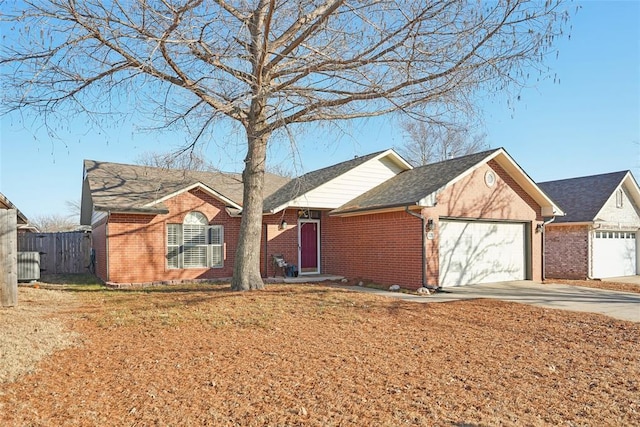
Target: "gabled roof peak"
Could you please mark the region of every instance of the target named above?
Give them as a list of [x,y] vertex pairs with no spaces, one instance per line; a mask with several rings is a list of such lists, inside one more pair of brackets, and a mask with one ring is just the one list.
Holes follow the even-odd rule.
[[543,210],[543,215],[562,214],[561,210],[546,196],[508,154],[503,148],[496,148],[417,167],[399,174],[364,194],[350,201],[344,205],[331,212],[335,215],[351,215],[386,209],[396,209],[412,206],[429,206],[434,203],[438,194],[446,188],[466,176],[481,165],[491,160],[496,160],[514,180],[538,202]]
[[629,177],[631,184],[632,195],[636,202],[640,202],[640,193],[636,182],[629,170],[577,177],[539,183],[539,186],[568,213],[565,217],[557,218],[555,222],[562,223],[589,222],[593,221],[615,190]]
[[630,173],[630,170],[621,170],[623,171],[610,172],[598,174],[576,177],[565,178],[556,180],[545,181],[540,183],[541,184],[551,183],[578,182],[578,181],[587,180],[593,179],[598,180],[617,177],[619,176],[620,181],[625,177],[627,173]]
[[333,180],[367,162],[386,157],[390,158],[404,170],[410,169],[413,167],[392,149],[388,149],[361,156],[357,156],[351,159],[306,173],[290,181],[270,196],[264,199],[264,212],[276,212],[286,208],[293,200]]

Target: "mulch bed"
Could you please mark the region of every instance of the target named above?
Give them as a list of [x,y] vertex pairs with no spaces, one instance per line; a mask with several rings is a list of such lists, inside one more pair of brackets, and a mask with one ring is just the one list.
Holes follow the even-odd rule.
[[489,300],[433,304],[419,304],[313,285],[269,285],[264,291],[236,293],[223,286],[204,287],[200,290],[160,289],[145,291],[105,291],[80,293],[20,288],[18,308],[0,310],[0,353],[5,361],[5,332],[21,325],[24,342],[11,342],[25,353],[48,343],[28,339],[31,332],[44,322],[62,326],[58,331],[66,337],[36,362],[0,384],[0,425],[14,426],[175,425],[249,426],[476,425],[640,425],[640,325],[593,314],[570,312]]

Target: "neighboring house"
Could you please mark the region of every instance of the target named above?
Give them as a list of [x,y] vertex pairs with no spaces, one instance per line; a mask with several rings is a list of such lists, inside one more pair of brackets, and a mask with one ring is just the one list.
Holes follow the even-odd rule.
[[[495,149],[414,169],[392,150],[373,153],[312,172],[290,180],[268,174],[265,193],[261,255],[261,270],[264,277],[282,273],[271,262],[272,255],[281,253],[289,263],[296,264],[301,275],[335,274],[387,285],[396,284],[413,289],[423,286],[452,286],[483,282],[542,278],[542,234],[539,229],[544,220],[563,213],[537,186],[503,149]],[[92,225],[99,277],[109,282],[130,283],[231,277],[240,223],[242,186],[237,175],[169,171],[147,167],[86,161],[81,222]]]
[[37,231],[37,228],[30,224],[26,216],[19,210],[0,192],[0,209],[7,210],[15,208],[16,212],[17,232],[30,232]]
[[546,277],[572,279],[601,278],[634,275],[638,274],[638,257],[640,253],[638,249],[638,231],[640,227],[640,191],[638,185],[630,171],[618,172],[539,183],[540,187],[567,212],[567,216],[555,218],[555,221],[545,226],[545,251]]

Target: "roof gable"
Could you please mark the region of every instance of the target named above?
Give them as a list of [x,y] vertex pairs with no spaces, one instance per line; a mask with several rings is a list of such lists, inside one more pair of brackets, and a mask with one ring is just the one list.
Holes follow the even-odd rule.
[[[166,213],[166,208],[162,202],[179,194],[197,187],[208,193],[234,208],[242,207],[243,187],[241,174],[233,173],[177,170],[144,166],[84,160],[85,181],[83,188],[83,196],[81,218],[83,224],[88,224],[93,210],[150,213]],[[269,195],[286,183],[289,179],[272,174],[265,174],[265,195]]]
[[412,206],[434,206],[437,200],[437,195],[445,189],[471,173],[477,168],[493,159],[542,207],[544,216],[558,215],[563,213],[536,185],[528,176],[502,148],[498,148],[426,165],[404,172],[374,188],[368,192],[348,202],[331,213],[337,215],[345,215],[363,213],[371,211],[398,208]]
[[566,216],[556,219],[555,223],[570,223],[591,222],[597,219],[600,212],[617,189],[624,185],[637,205],[640,206],[640,191],[637,184],[630,171],[615,172],[539,183],[539,186],[567,212]]
[[308,173],[292,180],[266,199],[264,203],[264,211],[274,213],[291,206],[301,206],[315,208],[336,208],[351,198],[364,192],[387,179],[405,170],[412,169],[411,165],[391,149],[359,157]]

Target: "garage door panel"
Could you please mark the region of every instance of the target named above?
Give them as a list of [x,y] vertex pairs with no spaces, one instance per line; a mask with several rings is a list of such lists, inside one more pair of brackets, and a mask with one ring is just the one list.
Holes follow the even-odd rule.
[[636,237],[635,233],[629,232],[603,231],[598,231],[594,233],[593,244],[593,278],[600,278],[636,275]]
[[483,283],[524,279],[526,274],[524,224],[520,223],[501,223],[458,221],[441,221],[440,230],[440,286],[457,286],[474,283]]

